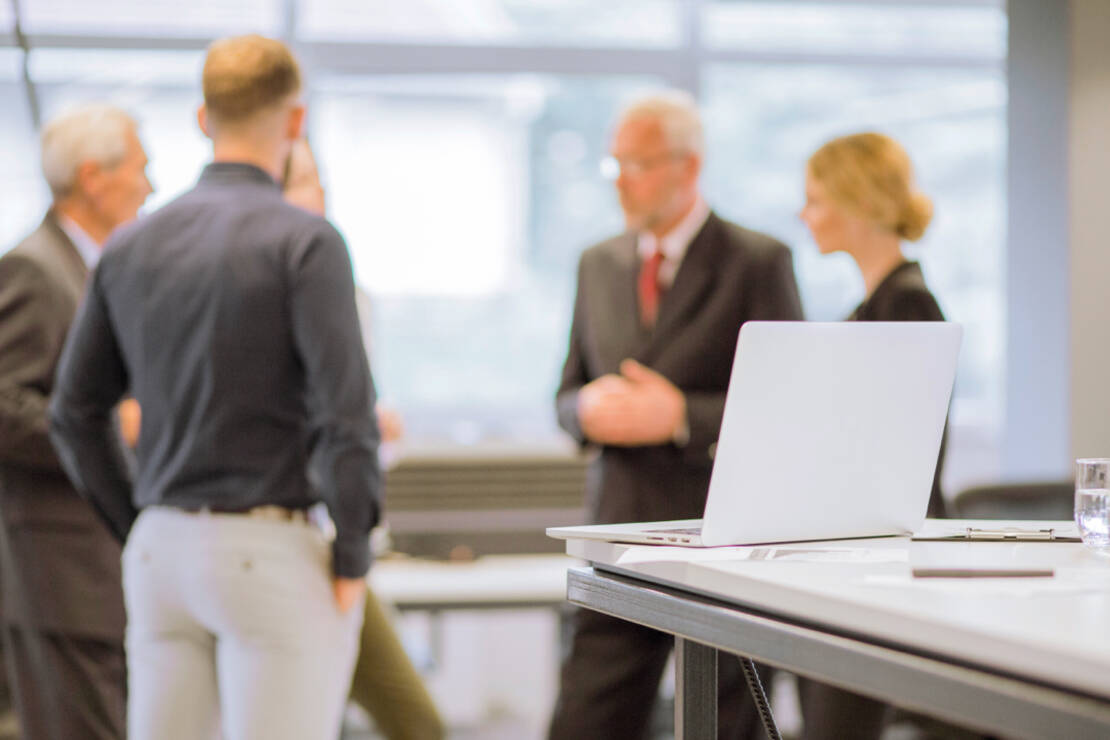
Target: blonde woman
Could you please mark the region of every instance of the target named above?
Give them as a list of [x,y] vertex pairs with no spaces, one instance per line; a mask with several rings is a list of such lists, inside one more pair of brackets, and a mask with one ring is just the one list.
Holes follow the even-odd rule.
[[[946,319],[925,282],[919,263],[905,259],[901,242],[921,239],[932,218],[933,208],[930,199],[915,187],[910,159],[902,147],[890,137],[876,133],[861,133],[833,139],[815,152],[809,160],[806,175],[806,203],[800,214],[822,254],[845,252],[855,260],[864,281],[866,297],[847,319],[858,321],[942,321]],[[943,517],[945,512],[939,484],[944,451],[942,446],[928,508],[929,517]]]
[[[809,159],[806,172],[805,205],[800,214],[822,254],[845,252],[855,260],[864,281],[866,296],[847,319],[857,321],[944,321],[944,316],[924,280],[919,263],[905,259],[901,243],[921,239],[934,213],[930,199],[915,187],[911,161],[902,147],[890,137],[876,133],[861,133],[833,139],[817,150]],[[831,686],[799,678],[799,692],[805,724],[804,740],[830,738],[879,738],[887,718],[887,705]],[[939,484],[944,450],[942,443],[928,509],[929,517],[945,516]]]

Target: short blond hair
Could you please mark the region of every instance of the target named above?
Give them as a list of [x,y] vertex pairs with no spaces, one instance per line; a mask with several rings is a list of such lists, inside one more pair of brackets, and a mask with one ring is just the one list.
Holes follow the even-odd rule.
[[244,123],[259,113],[275,109],[300,92],[301,76],[298,64],[289,48],[280,41],[256,35],[247,35],[217,40],[209,46],[203,69],[202,84],[205,105],[209,118],[218,125]]
[[915,241],[923,236],[933,216],[932,200],[916,188],[911,160],[902,146],[889,136],[871,132],[840,137],[827,142],[809,158],[808,173],[824,187],[831,199],[850,211],[861,216],[909,241]]
[[55,200],[65,197],[72,191],[80,166],[87,162],[94,162],[105,169],[112,169],[123,161],[128,152],[130,135],[138,130],[133,117],[121,108],[104,103],[90,103],[69,110],[52,119],[44,126],[41,136],[41,164],[43,174]]

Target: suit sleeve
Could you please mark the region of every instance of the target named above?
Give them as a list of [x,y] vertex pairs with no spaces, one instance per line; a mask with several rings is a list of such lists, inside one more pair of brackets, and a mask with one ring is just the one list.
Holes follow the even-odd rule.
[[562,371],[561,380],[556,396],[556,411],[559,425],[581,445],[585,445],[587,441],[582,431],[577,412],[578,390],[589,381],[582,346],[582,335],[585,318],[584,293],[582,280],[583,266],[580,260],[574,310],[570,332],[568,352]]
[[0,461],[25,467],[63,472],[49,439],[47,415],[48,397],[46,391],[52,381],[53,365],[64,340],[70,316],[59,316],[60,309],[54,302],[48,280],[41,267],[29,259],[12,254],[0,261],[0,441]]
[[[800,320],[804,318],[790,250],[783,245],[778,245],[763,264],[744,266],[750,271],[744,287],[750,297],[747,303],[745,320]],[[707,464],[712,460],[721,425],[727,390],[717,391],[695,391],[686,393],[687,417],[689,428],[689,438],[684,448],[684,456],[688,462],[695,464]]]
[[291,311],[294,342],[306,374],[312,445],[309,458],[309,477],[327,505],[336,529],[332,568],[337,577],[361,578],[370,567],[369,532],[379,519],[382,506],[382,484],[377,455],[379,436],[374,410],[375,392],[362,343],[356,309],[353,276],[346,246],[338,232],[326,225],[310,238],[304,251],[293,260],[291,287]]
[[137,515],[133,500],[129,468],[114,425],[114,409],[129,386],[128,375],[108,313],[100,283],[101,272],[98,268],[90,282],[88,293],[66,341],[59,364],[54,392],[49,408],[51,438],[64,468],[76,490],[91,503],[117,538],[124,542]]

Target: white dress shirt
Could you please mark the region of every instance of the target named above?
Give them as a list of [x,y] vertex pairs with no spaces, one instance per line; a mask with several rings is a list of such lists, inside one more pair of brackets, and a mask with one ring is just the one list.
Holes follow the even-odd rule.
[[709,215],[710,210],[705,200],[699,195],[690,211],[679,223],[660,239],[649,231],[639,232],[637,250],[641,260],[649,258],[658,249],[665,256],[659,270],[658,281],[661,287],[668,288],[672,285],[682,260],[690,244],[703,227]]
[[80,254],[90,271],[94,269],[101,255],[101,246],[83,229],[74,221],[59,213],[57,219],[61,229],[74,245]]

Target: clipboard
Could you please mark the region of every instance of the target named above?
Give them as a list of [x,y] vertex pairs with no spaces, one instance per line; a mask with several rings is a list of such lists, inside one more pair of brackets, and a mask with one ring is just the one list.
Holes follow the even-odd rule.
[[910,539],[914,541],[1000,542],[1081,542],[1081,538],[1069,528],[1031,526],[1027,527],[1013,526],[991,527],[980,527],[965,526],[942,532],[931,531],[915,532]]

